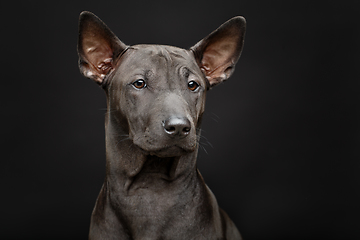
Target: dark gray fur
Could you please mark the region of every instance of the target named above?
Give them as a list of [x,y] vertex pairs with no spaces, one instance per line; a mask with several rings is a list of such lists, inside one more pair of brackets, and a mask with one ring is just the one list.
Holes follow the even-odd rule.
[[91,13],[84,12],[80,14],[78,51],[80,71],[83,75],[94,80],[104,88],[107,98],[107,112],[105,121],[106,141],[106,177],[92,214],[89,239],[187,239],[241,239],[240,233],[226,213],[219,208],[214,195],[205,183],[196,167],[196,163],[200,133],[200,125],[205,103],[205,97],[207,90],[230,77],[240,56],[243,44],[245,31],[245,19],[241,17],[232,18],[208,36],[188,50],[170,46],[154,45],[143,45],[127,46],[118,39],[101,20]]

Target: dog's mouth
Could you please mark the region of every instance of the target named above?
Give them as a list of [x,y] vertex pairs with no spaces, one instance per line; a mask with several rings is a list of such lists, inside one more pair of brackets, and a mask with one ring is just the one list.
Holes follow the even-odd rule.
[[172,157],[176,157],[188,154],[195,151],[197,147],[196,135],[192,136],[189,135],[187,138],[181,139],[177,139],[163,138],[160,136],[158,137],[154,134],[150,134],[146,133],[144,134],[133,134],[135,135],[128,140],[132,140],[133,144],[143,151],[144,155],[154,155],[163,158]]

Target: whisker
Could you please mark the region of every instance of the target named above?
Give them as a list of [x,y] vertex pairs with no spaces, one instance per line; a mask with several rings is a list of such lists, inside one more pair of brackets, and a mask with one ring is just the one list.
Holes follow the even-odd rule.
[[218,122],[220,119],[220,117],[216,114],[212,112],[211,115],[212,113],[212,117],[209,117],[216,122]]
[[199,143],[199,146],[207,155],[208,153],[204,146],[201,146],[203,145]]
[[[199,141],[199,143],[200,141],[202,145],[211,146],[209,147],[213,148],[213,146],[210,142],[205,136],[201,135]],[[201,141],[202,140],[204,141]]]

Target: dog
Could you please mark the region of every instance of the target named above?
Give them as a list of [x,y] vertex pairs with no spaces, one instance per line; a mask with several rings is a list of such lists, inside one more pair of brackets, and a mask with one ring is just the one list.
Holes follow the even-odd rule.
[[244,41],[246,23],[243,17],[233,17],[188,50],[171,46],[142,44],[133,46],[126,45],[96,16],[89,12],[81,12],[79,20],[78,52],[80,72],[86,77],[92,79],[104,89],[107,99],[107,111],[105,119],[106,145],[106,176],[91,217],[89,239],[174,239],[242,239],[238,230],[225,212],[219,208],[215,196],[207,186],[196,166],[196,162],[200,136],[200,126],[205,104],[206,92],[230,77],[241,54]]

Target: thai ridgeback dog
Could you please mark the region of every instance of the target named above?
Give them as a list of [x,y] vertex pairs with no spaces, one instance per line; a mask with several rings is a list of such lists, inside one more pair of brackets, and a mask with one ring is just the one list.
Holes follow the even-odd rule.
[[241,239],[241,235],[234,224],[223,210],[219,208],[215,197],[204,181],[197,168],[196,164],[200,135],[200,125],[204,109],[206,92],[211,88],[229,78],[233,72],[243,47],[246,23],[244,17],[235,17],[226,22],[217,29],[188,50],[172,46],[156,45],[141,45],[129,46],[120,41],[108,27],[96,16],[88,11],[80,14],[78,47],[79,65],[82,74],[98,83],[105,91],[107,99],[107,112],[105,120],[106,142],[106,177],[92,214],[89,239],[142,239],[174,240],[181,239]]

